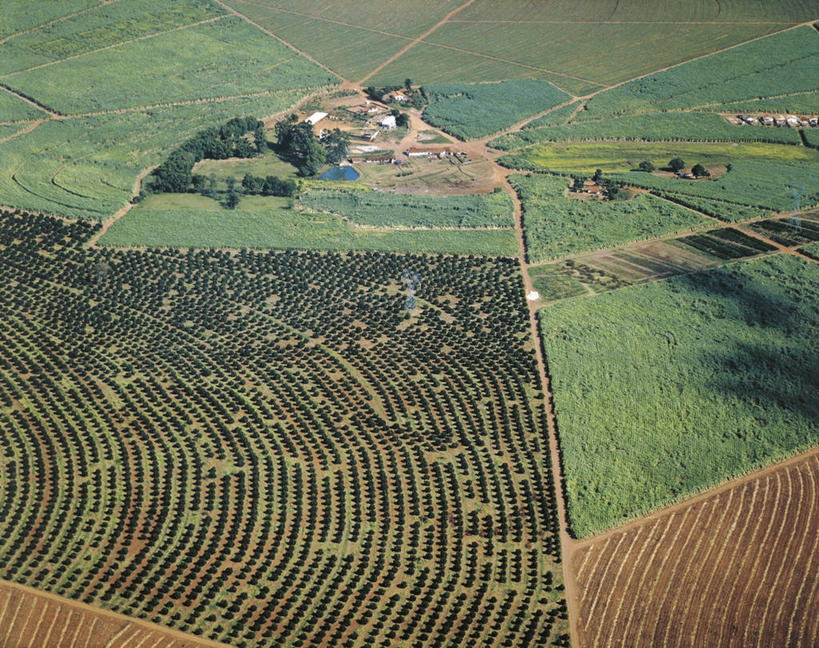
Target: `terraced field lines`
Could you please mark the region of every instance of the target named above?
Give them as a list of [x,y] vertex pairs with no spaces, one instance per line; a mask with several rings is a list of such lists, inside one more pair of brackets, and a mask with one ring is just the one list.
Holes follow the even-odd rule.
[[815,647],[819,630],[815,617],[819,579],[816,566],[819,537],[819,511],[816,506],[819,453],[817,449],[733,482],[620,529],[579,543],[571,561],[579,585],[582,635],[580,645],[588,648],[604,646],[681,648],[685,646],[716,646],[732,648],[759,646]]

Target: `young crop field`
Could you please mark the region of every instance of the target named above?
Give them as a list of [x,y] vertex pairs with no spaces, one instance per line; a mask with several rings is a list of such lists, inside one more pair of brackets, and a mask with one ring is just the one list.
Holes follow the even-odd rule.
[[342,216],[356,224],[382,227],[386,226],[456,228],[495,227],[510,228],[514,226],[514,209],[511,197],[505,192],[456,196],[439,196],[399,194],[360,190],[313,189],[302,195],[301,203],[307,210],[333,213]]
[[429,102],[423,114],[424,120],[463,140],[476,139],[499,131],[511,126],[525,118],[553,107],[568,100],[569,96],[546,81],[531,79],[524,79],[497,83],[474,84],[452,83],[425,85],[424,90]]
[[131,247],[282,248],[336,250],[369,250],[491,255],[513,257],[517,252],[517,241],[513,229],[398,229],[362,227],[347,222],[336,214],[316,213],[287,208],[288,199],[244,197],[236,210],[223,209],[209,199],[199,199],[212,202],[212,209],[205,209],[198,205],[190,205],[178,210],[164,204],[161,209],[153,209],[147,205],[138,207],[116,222],[100,241],[105,245]]
[[[597,21],[576,22],[471,23],[454,21],[443,25],[427,38],[426,42],[451,46],[565,75],[563,79],[582,80],[587,88],[597,90],[606,85],[622,82],[689,59],[785,28],[784,24],[700,24],[639,22],[635,24]],[[579,96],[585,93],[582,88],[570,88],[555,80],[557,85]],[[551,5],[542,5],[547,12]]]
[[655,648],[659,646],[721,646],[727,648],[744,648],[748,646],[785,646],[808,648],[819,644],[819,573],[815,567],[819,548],[819,514],[817,486],[819,482],[819,454],[813,452],[737,482],[716,493],[589,542],[576,551],[570,564],[577,580],[579,604],[579,645],[584,647],[631,648]]
[[0,620],[5,646],[30,646],[34,648],[65,648],[71,646],[94,648],[139,646],[160,648],[228,648],[224,645],[171,631],[160,626],[38,591],[15,583],[0,581]]
[[715,258],[724,261],[744,258],[775,251],[776,247],[733,228],[721,228],[698,234],[694,234],[676,239],[676,243],[690,247]]
[[[786,218],[765,220],[756,222],[749,225],[751,229],[782,245],[793,247],[808,244],[819,241],[819,221],[804,218],[798,213]],[[813,218],[817,218],[814,213]]]
[[587,110],[578,117],[588,119],[700,106],[706,104],[727,103],[800,92],[814,92],[819,90],[819,81],[815,72],[815,62],[819,52],[819,33],[811,27],[803,26],[759,40],[633,81],[593,97],[588,103]]
[[[0,221],[2,281],[0,290],[0,464],[0,577],[243,648],[274,645],[347,646],[354,648],[382,644],[564,645],[568,640],[553,479],[549,466],[545,413],[517,260],[365,253],[144,250],[124,252],[84,245],[99,225],[4,212]],[[415,309],[408,311],[404,271],[417,273]]]
[[16,37],[2,45],[3,56],[0,60],[0,76],[36,66],[84,54],[121,43],[178,28],[225,14],[225,9],[207,0],[186,0],[170,4],[161,0],[131,0],[125,3],[106,4],[55,24],[47,28],[36,30]]
[[151,109],[94,117],[46,121],[30,132],[0,144],[0,194],[2,202],[23,208],[77,218],[105,219],[126,205],[135,191],[135,183],[140,172],[160,163],[171,149],[204,127],[225,121],[238,115],[271,115],[284,111],[304,97],[303,91],[289,91],[250,98],[174,107]]
[[491,142],[491,146],[503,150],[511,150],[545,142],[580,141],[586,140],[603,141],[607,140],[670,141],[699,142],[704,141],[745,142],[763,142],[800,145],[801,139],[798,131],[790,128],[774,128],[733,125],[720,115],[711,113],[680,112],[649,114],[538,128],[528,128],[516,133],[501,136]]
[[709,221],[691,210],[644,192],[630,200],[602,201],[567,197],[567,190],[572,184],[569,178],[546,175],[515,175],[509,177],[522,202],[524,229],[529,260],[533,262],[625,243],[631,241],[703,226]]
[[33,29],[73,13],[77,13],[102,4],[103,0],[49,0],[49,2],[42,2],[32,3],[27,0],[5,0],[3,4],[3,19],[0,23],[0,39],[5,40],[19,33]]
[[814,305],[819,297],[819,267],[814,263],[783,254],[734,263],[722,268],[636,285],[588,299],[570,299],[539,311],[561,439],[571,524],[578,537],[586,536],[819,443],[816,393],[819,321]]
[[315,88],[337,82],[336,78],[253,26],[236,17],[229,16],[216,21],[158,35],[153,38],[128,43],[46,67],[0,77],[1,82],[62,113],[79,113],[208,98],[217,98],[271,91]]

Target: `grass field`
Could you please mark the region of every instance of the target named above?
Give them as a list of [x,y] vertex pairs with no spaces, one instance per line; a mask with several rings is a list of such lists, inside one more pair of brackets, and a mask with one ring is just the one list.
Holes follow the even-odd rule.
[[511,150],[542,142],[623,140],[628,141],[691,141],[762,142],[801,145],[801,139],[798,131],[790,128],[775,128],[733,125],[720,115],[711,113],[682,112],[649,114],[539,128],[528,128],[516,133],[499,137],[492,141],[491,145],[502,150]]
[[457,196],[442,196],[395,194],[362,190],[313,189],[303,195],[301,201],[304,207],[311,211],[330,212],[341,215],[357,224],[375,226],[432,227],[452,227],[459,228],[482,227],[503,227],[510,228],[514,226],[513,203],[506,192]]
[[589,119],[626,114],[634,114],[720,103],[730,103],[763,97],[819,90],[819,83],[815,73],[815,60],[819,52],[819,34],[811,27],[803,26],[720,53],[633,81],[596,96],[588,102],[587,110],[578,119]]
[[573,555],[571,567],[578,581],[580,646],[609,646],[613,648],[650,648],[672,644],[683,635],[692,646],[813,646],[819,642],[819,627],[812,612],[819,606],[819,589],[813,563],[816,557],[819,510],[810,504],[816,501],[819,478],[819,456],[815,453],[744,481],[705,499],[596,540]]
[[[546,450],[545,416],[517,259],[317,251],[128,250],[84,246],[99,224],[0,213],[0,577],[238,647],[445,645],[460,638],[484,645],[554,645],[568,641],[554,485]],[[412,312],[406,309],[405,269],[420,279]],[[163,637],[127,634],[130,646],[150,647]],[[25,607],[25,645],[39,637]],[[124,644],[102,626],[97,634],[111,646]],[[11,627],[0,587],[0,620]]]
[[[501,158],[501,162],[515,167],[523,160],[538,169],[564,172],[593,173],[598,167],[607,173],[620,173],[634,170],[642,160],[649,160],[658,168],[664,168],[672,158],[679,157],[689,164],[719,165],[736,164],[740,161],[752,161],[778,163],[808,163],[812,166],[819,161],[819,153],[807,147],[761,143],[731,142],[629,142],[595,141],[591,142],[562,142],[528,148],[512,155]],[[633,173],[629,175],[636,184],[643,175],[645,182],[653,182],[654,175]]]
[[52,108],[65,113],[78,113],[207,98],[227,97],[249,93],[314,88],[338,81],[325,71],[299,56],[279,42],[238,18],[230,16],[215,22],[165,34],[150,39],[124,44],[108,50],[9,77],[0,77],[1,81]]
[[641,194],[629,201],[602,201],[570,198],[565,195],[571,184],[571,179],[546,175],[534,175],[530,177],[515,175],[509,178],[522,200],[524,229],[529,260],[535,262],[579,252],[587,251],[705,225],[708,221],[694,212],[649,194]]
[[492,84],[473,84],[449,83],[425,85],[424,90],[430,103],[422,113],[425,121],[463,140],[476,139],[499,131],[511,126],[525,118],[569,100],[569,96],[544,80],[523,79]]
[[156,196],[162,209],[151,209],[151,202],[141,205],[116,222],[100,241],[102,245],[153,247],[203,247],[347,250],[373,250],[407,252],[430,252],[516,256],[517,244],[513,230],[435,230],[394,231],[359,228],[332,214],[317,214],[287,208],[288,199],[244,197],[236,210],[220,209],[214,201],[209,211],[201,201],[211,200],[196,196],[181,198],[185,207],[175,209],[165,204],[163,196]]
[[598,531],[819,442],[817,393],[819,322],[813,305],[819,298],[819,270],[816,265],[784,254],[637,286],[587,299],[570,300],[541,310],[540,316],[560,430],[572,528],[581,537]]

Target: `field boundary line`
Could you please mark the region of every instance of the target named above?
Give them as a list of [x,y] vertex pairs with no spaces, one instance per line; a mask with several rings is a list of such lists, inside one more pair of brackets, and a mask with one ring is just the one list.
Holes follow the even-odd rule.
[[10,135],[0,139],[0,144],[2,144],[31,132],[46,120],[42,118],[41,120],[37,120],[30,124],[26,127]]
[[594,535],[587,536],[574,542],[576,550],[593,544],[610,535],[625,532],[654,518],[678,511],[716,496],[730,489],[759,478],[766,476],[770,473],[782,468],[793,465],[815,456],[819,458],[819,444],[792,455],[784,459],[774,461],[764,466],[751,470],[744,474],[730,478],[711,487],[707,487],[701,491],[667,506],[660,508]]
[[87,241],[86,246],[88,248],[94,247],[97,242],[108,230],[114,223],[130,211],[137,204],[131,201],[140,193],[142,187],[142,183],[145,177],[151,173],[157,167],[149,167],[141,171],[136,178],[132,194],[132,199],[112,216],[108,219],[102,222],[102,227]]
[[73,55],[65,58],[47,62],[28,68],[8,73],[0,77],[3,79],[70,61],[133,43],[154,38],[179,31],[229,18],[229,13],[217,16],[184,25],[118,42],[104,47]]
[[497,24],[586,24],[592,25],[621,24],[650,25],[654,24],[687,25],[792,25],[798,24],[792,21],[657,21],[603,20],[529,20],[453,19],[452,23]]
[[[524,63],[500,57],[437,42],[424,40],[422,43],[427,45],[456,51],[487,59],[527,68],[557,76],[595,85],[605,88],[607,84],[565,73],[563,73],[531,64]],[[580,97],[563,90],[576,100]]]
[[150,632],[157,632],[194,648],[232,648],[226,644],[186,633],[145,620],[124,615],[107,609],[64,597],[39,589],[0,578],[0,591],[15,592],[22,595],[20,601],[39,598],[44,604],[53,603],[63,605],[71,611],[76,611],[93,615],[95,619],[102,617],[126,623],[125,629],[136,628]]
[[211,0],[221,6],[232,14],[240,18],[260,30],[264,33],[274,38],[289,48],[339,79],[344,83],[349,83],[349,81],[333,70],[329,67],[282,38],[270,30],[264,27],[221,0]]
[[0,45],[12,39],[25,34],[40,30],[44,28],[69,19],[82,14],[92,11],[107,5],[117,2],[119,0],[104,0],[100,4],[70,13],[52,20],[9,35],[0,39]]
[[53,118],[58,118],[62,116],[62,114],[57,112],[17,91],[9,87],[2,83],[0,83],[0,89],[1,89],[34,107],[46,113]]
[[[467,0],[466,2],[448,13],[442,19],[409,43],[403,48],[383,62],[358,82],[358,85],[363,85],[366,81],[404,54],[413,47],[435,31],[442,25],[449,21],[452,17],[472,4],[476,0]],[[219,2],[222,0],[214,0]]]

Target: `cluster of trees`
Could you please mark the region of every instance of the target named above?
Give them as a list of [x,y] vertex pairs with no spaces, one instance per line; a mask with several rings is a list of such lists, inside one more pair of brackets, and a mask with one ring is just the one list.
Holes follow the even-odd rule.
[[337,129],[322,134],[320,138],[315,136],[312,126],[308,123],[299,121],[298,116],[293,113],[290,117],[277,123],[275,127],[276,137],[276,143],[278,154],[298,168],[300,176],[314,176],[324,164],[336,165],[346,157],[350,136]]
[[252,117],[238,117],[230,120],[223,125],[202,130],[171,153],[168,157],[152,174],[152,180],[148,185],[150,190],[156,192],[187,192],[194,180],[192,169],[197,162],[203,159],[226,159],[232,157],[249,158],[263,152],[267,147],[267,142],[264,134],[262,122]]
[[[292,180],[283,180],[274,176],[260,177],[247,173],[238,187],[235,178],[229,177],[225,179],[226,191],[223,195],[222,203],[225,208],[234,209],[239,205],[240,194],[287,197],[295,196],[299,188],[296,182]],[[215,176],[211,175],[207,177],[197,174],[193,174],[191,185],[192,190],[204,196],[216,199],[218,198],[217,183]]]
[[[670,160],[667,168],[676,173],[684,169],[686,165],[684,160],[678,157]],[[710,176],[710,172],[701,164],[697,163],[691,169],[691,173],[696,177],[706,177]],[[651,162],[647,160],[643,160],[638,166],[639,171],[650,173],[655,170],[655,165]]]
[[385,86],[381,87],[369,86],[364,90],[366,95],[372,100],[377,101],[390,101],[386,96],[398,90],[407,97],[407,100],[400,103],[420,110],[424,108],[429,101],[423,87],[413,89],[411,78],[405,78],[403,87],[395,85]]
[[[603,173],[601,169],[597,169],[592,177],[593,181],[602,188],[603,196],[611,200],[617,199],[620,193],[620,186],[611,180],[603,177]],[[573,180],[572,191],[583,191],[585,180],[583,176],[572,176]]]

